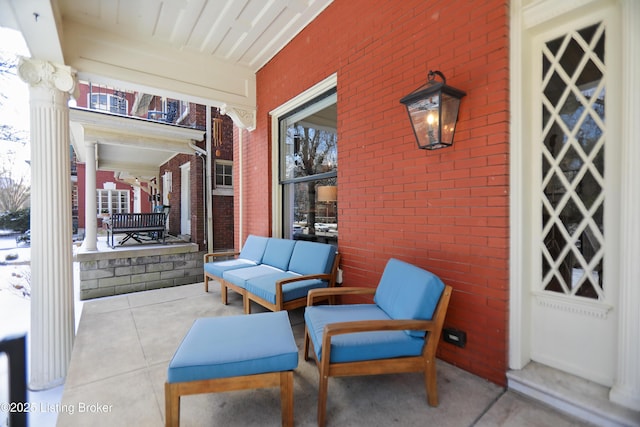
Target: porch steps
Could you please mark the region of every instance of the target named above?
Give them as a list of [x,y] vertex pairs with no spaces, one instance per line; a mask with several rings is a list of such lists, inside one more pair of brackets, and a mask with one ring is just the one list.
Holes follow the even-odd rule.
[[609,399],[609,388],[535,362],[530,362],[524,369],[508,371],[507,376],[509,389],[544,403],[556,409],[595,425],[603,427],[634,426],[640,426],[640,412],[629,409],[612,403]]

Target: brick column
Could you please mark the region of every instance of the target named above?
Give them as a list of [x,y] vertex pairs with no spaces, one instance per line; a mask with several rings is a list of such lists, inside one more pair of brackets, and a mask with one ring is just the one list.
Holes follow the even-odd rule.
[[67,372],[74,340],[74,320],[71,190],[69,122],[68,105],[69,93],[75,88],[75,74],[69,67],[40,60],[21,58],[17,68],[20,78],[30,85],[31,192],[31,328],[29,336],[29,381],[31,390],[40,390],[63,384]]

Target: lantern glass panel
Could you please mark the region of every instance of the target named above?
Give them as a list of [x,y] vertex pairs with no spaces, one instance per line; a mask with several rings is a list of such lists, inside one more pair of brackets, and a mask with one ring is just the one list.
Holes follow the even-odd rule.
[[446,93],[442,93],[442,107],[441,111],[442,117],[441,135],[440,143],[447,145],[452,145],[458,113],[460,103],[460,99],[452,96]]
[[417,100],[406,106],[413,125],[414,132],[420,148],[424,148],[433,144],[437,144],[439,140],[439,132],[438,128],[439,120],[439,94],[435,94],[422,99]]

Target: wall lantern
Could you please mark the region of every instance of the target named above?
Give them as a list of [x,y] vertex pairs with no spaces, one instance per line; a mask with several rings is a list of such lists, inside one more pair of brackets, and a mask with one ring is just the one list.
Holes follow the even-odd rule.
[[[417,89],[400,100],[406,107],[419,148],[432,150],[452,146],[453,140],[460,102],[461,98],[465,96],[465,92],[447,85],[445,76],[439,71],[429,70],[427,83]],[[435,81],[436,74],[441,78],[442,82]]]

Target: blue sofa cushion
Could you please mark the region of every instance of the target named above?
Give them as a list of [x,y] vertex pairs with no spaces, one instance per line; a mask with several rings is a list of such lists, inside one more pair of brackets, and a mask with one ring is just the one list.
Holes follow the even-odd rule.
[[[437,276],[423,269],[399,260],[391,258],[386,266],[374,296],[374,302],[393,319],[405,319],[430,320],[444,289],[444,284]],[[424,337],[424,331],[407,331],[411,336]]]
[[286,311],[257,314],[197,319],[186,335],[169,364],[168,373],[168,382],[173,383],[207,379],[223,378],[292,370],[298,366],[298,351]]
[[204,268],[205,272],[211,275],[222,278],[225,271],[241,268],[256,266],[256,262],[250,260],[238,258],[236,259],[220,261],[210,262],[204,264]]
[[[263,276],[246,279],[245,288],[248,292],[261,298],[273,304],[276,304],[276,290],[275,281],[293,277],[299,277],[300,275],[290,271],[284,272],[269,274]],[[303,280],[283,285],[283,299],[285,302],[300,298],[305,298],[309,290],[328,286],[328,282],[317,279],[312,279],[308,280]]]
[[304,241],[296,241],[296,243],[289,263],[288,270],[298,273],[302,275],[319,274],[323,273],[327,274],[331,272],[336,254],[336,248],[331,245],[320,243]]
[[[424,342],[423,338],[412,337],[401,331],[376,331],[368,332],[338,335],[332,338],[331,351],[331,363],[335,363],[409,356],[417,356],[421,354]],[[374,304],[356,304],[352,305],[322,305],[306,307],[304,317],[315,352],[318,360],[322,360],[322,339],[325,325],[332,323],[351,321],[370,320],[388,320],[389,316],[384,311]]]
[[269,238],[261,263],[275,267],[283,271],[288,270],[289,263],[294,246],[296,242],[293,240],[287,239]]
[[269,238],[260,236],[250,235],[247,238],[238,258],[249,260],[254,262],[255,265],[261,263],[266,247]]
[[263,264],[260,265],[230,270],[223,272],[223,279],[242,288],[245,288],[245,284],[248,279],[254,278],[266,275],[271,275],[277,273],[282,273],[282,271],[269,265]]

